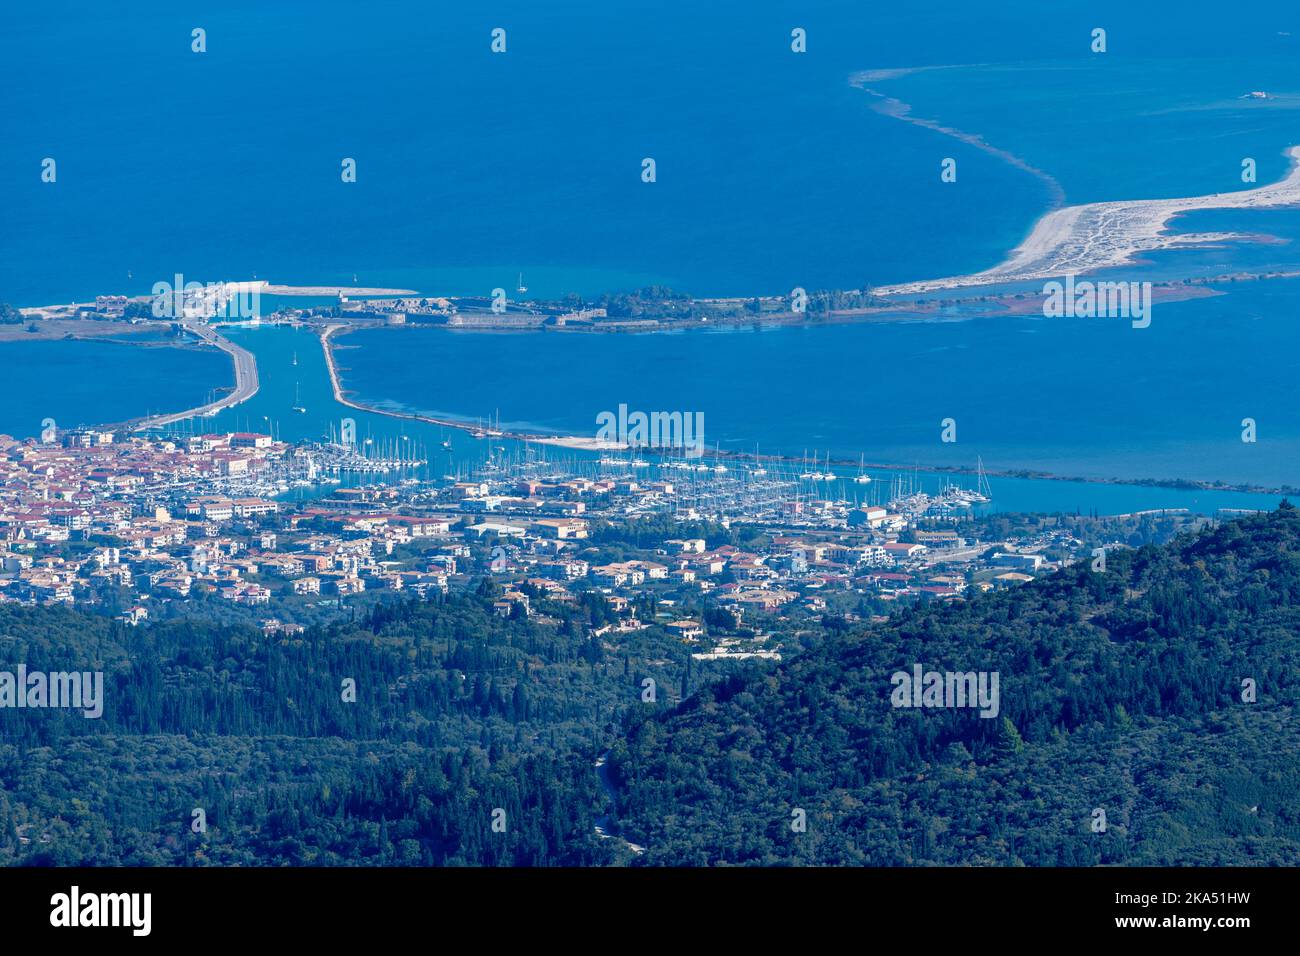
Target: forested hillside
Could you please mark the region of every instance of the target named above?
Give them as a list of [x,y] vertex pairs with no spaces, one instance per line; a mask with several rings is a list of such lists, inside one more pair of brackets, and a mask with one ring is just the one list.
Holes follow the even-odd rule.
[[[1234,522],[1166,546],[1110,554],[1105,572],[1092,571],[1086,562],[1026,586],[957,604],[912,612],[882,627],[840,635],[776,669],[739,674],[703,690],[668,713],[640,715],[611,758],[626,834],[647,847],[646,863],[985,864],[1295,864],[1300,858],[1300,731],[1295,718],[1300,679],[1300,513],[1285,504],[1281,511]],[[893,707],[891,675],[918,665],[941,671],[998,671],[1001,713],[990,720],[969,709]]]
[[[539,595],[529,618],[494,615],[492,584],[456,597],[383,603],[351,622],[270,637],[249,626],[177,620],[136,628],[68,609],[0,607],[0,670],[102,670],[106,676],[101,720],[64,710],[0,709],[0,864],[337,865],[880,864],[1045,864],[1294,863],[1300,859],[1300,736],[1295,717],[1300,680],[1300,514],[1289,506],[1162,546],[1110,553],[1105,572],[1080,565],[1024,586],[950,605],[906,610],[884,624],[826,627],[795,642],[810,649],[775,666],[689,662],[689,646],[659,628],[593,639],[600,600],[554,604]],[[897,708],[891,702],[891,675],[914,668],[999,674],[997,718],[960,708]],[[641,856],[595,830],[612,808],[593,764],[608,749],[622,835],[647,849]],[[653,703],[642,697],[647,676],[659,689]]]
[[[67,609],[0,607],[0,670],[24,662],[29,670],[104,670],[104,717],[88,720],[75,710],[0,710],[0,864],[460,864],[523,865],[604,863],[616,859],[617,845],[594,834],[595,820],[609,807],[592,765],[616,735],[623,710],[640,699],[640,681],[653,675],[666,690],[685,672],[683,647],[652,629],[614,656],[587,635],[585,608],[537,605],[558,615],[544,621],[496,617],[489,585],[480,593],[429,602],[409,600],[384,605],[350,625],[310,629],[301,637],[266,636],[254,628],[183,621],[136,629]],[[195,809],[202,809],[206,830],[194,832]],[[355,700],[344,699],[347,679],[355,682]]]

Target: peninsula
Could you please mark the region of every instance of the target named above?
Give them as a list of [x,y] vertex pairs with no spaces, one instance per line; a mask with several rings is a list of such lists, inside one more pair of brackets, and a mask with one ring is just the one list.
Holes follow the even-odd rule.
[[1133,263],[1137,253],[1250,238],[1238,233],[1202,233],[1174,234],[1167,232],[1170,221],[1181,214],[1210,209],[1254,209],[1300,205],[1300,147],[1290,147],[1286,152],[1292,162],[1286,177],[1275,183],[1253,189],[1194,197],[1154,200],[1124,200],[1069,206],[1052,211],[1040,218],[1026,239],[999,265],[979,273],[881,286],[872,290],[877,297],[906,296],[974,286],[1002,284],[1081,274]]

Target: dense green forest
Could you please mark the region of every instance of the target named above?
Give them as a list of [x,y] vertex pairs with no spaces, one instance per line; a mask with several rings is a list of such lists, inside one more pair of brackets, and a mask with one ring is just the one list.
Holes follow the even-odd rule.
[[[181,620],[135,629],[69,609],[0,607],[2,667],[25,663],[29,671],[104,670],[104,717],[88,720],[75,710],[0,710],[0,862],[44,864],[406,864],[571,865],[613,862],[620,848],[594,834],[595,819],[610,808],[593,769],[597,756],[615,737],[628,702],[640,702],[644,678],[657,680],[666,707],[686,674],[685,648],[654,628],[614,656],[588,636],[586,607],[537,605],[536,620],[494,616],[491,585],[477,593],[428,602],[409,600],[384,604],[348,625],[311,628],[300,638],[267,637],[254,628]],[[195,809],[202,809],[206,830],[194,832]],[[347,679],[355,681],[355,700],[344,700]],[[505,812],[494,831],[494,810]]]
[[[1300,512],[1284,509],[1110,556],[1104,572],[1083,563],[1025,586],[950,605],[903,610],[884,623],[829,627],[790,643],[807,649],[777,665],[692,662],[689,647],[658,628],[594,639],[589,629],[607,616],[597,595],[556,604],[535,593],[530,617],[494,615],[494,584],[431,601],[389,600],[344,623],[314,626],[298,637],[267,636],[251,625],[180,618],[135,628],[71,609],[0,606],[0,669],[104,671],[104,717],[50,709],[0,709],[0,864],[328,865],[1067,864],[1293,864],[1300,859],[1300,735],[1295,722],[1300,660]],[[998,672],[1001,710],[992,720],[965,709],[893,708],[890,675],[916,664],[942,670]],[[595,832],[613,808],[594,766],[606,750],[617,797],[617,829],[646,852]]]
[[[1085,562],[1023,587],[946,606],[913,611],[880,627],[829,636],[820,646],[771,670],[752,669],[711,685],[665,714],[632,714],[633,726],[611,755],[625,834],[648,848],[642,861],[656,864],[763,863],[903,865],[1290,864],[1300,861],[1300,734],[1295,715],[1300,682],[1300,512],[1286,504],[1280,511],[1225,524],[1167,545],[1115,552],[1100,573]],[[890,675],[918,664],[941,671],[999,672],[1001,714],[986,720],[972,710],[895,708]]]

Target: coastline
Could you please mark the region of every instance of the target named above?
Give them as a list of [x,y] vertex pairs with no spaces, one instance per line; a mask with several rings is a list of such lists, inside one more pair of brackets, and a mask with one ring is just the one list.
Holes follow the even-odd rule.
[[[1195,481],[1183,479],[1133,479],[1071,476],[1028,469],[983,469],[985,476],[1018,479],[1208,491],[1226,491],[1274,496],[1300,495],[1300,489],[1284,485],[1275,488],[1210,481]],[[333,341],[338,333],[346,334],[357,327],[335,323],[322,328],[320,336],[334,399],[345,406],[367,413],[422,422],[472,433],[478,430],[478,426],[465,422],[370,406],[347,397],[343,391],[333,352]],[[491,437],[584,451],[629,451],[629,446],[624,443],[601,441],[592,436],[570,435],[549,435],[508,430],[492,432]],[[701,458],[762,463],[798,464],[801,459],[795,456],[751,453],[743,451],[715,449]],[[895,463],[865,462],[831,457],[826,464],[854,472],[861,466],[872,470],[896,472],[911,472],[918,466]],[[923,470],[931,473],[975,476],[980,473],[977,466],[939,465],[922,465]],[[640,453],[656,456],[651,449],[639,449]]]
[[1187,213],[1211,209],[1258,209],[1300,205],[1300,145],[1283,150],[1292,162],[1285,176],[1275,183],[1246,190],[1175,199],[1106,201],[1053,209],[1039,218],[1026,238],[998,265],[978,273],[887,285],[871,290],[879,296],[902,296],[976,286],[1046,279],[1071,274],[1080,275],[1134,263],[1139,253],[1180,247],[1246,239],[1241,233],[1169,234],[1167,229],[1172,219]]
[[[367,413],[395,418],[412,420],[462,430],[468,432],[473,431],[474,427],[464,422],[444,420],[412,413],[403,413],[367,406],[356,402],[346,396],[342,388],[331,342],[332,337],[341,330],[352,330],[349,325],[333,323],[325,326],[320,330],[319,335],[329,377],[334,400],[341,405]],[[511,434],[499,436],[514,438],[518,436]]]
[[256,395],[260,387],[256,360],[251,352],[233,343],[210,326],[203,324],[193,325],[184,321],[183,327],[205,341],[227,353],[231,358],[235,380],[234,388],[228,395],[207,404],[178,412],[137,419],[124,423],[131,431],[140,431],[163,426],[192,417],[209,417],[224,409],[243,403]]
[[[479,426],[463,421],[436,418],[411,412],[402,412],[365,405],[347,397],[343,390],[334,355],[332,340],[336,333],[352,331],[356,327],[334,323],[321,328],[319,336],[327,368],[334,400],[347,407],[370,414],[422,422],[472,433],[479,430]],[[494,430],[490,437],[589,451],[612,450],[628,450],[628,445],[621,443],[604,441],[583,436],[552,436],[534,433]]]
[[346,286],[297,286],[268,284],[262,290],[262,294],[276,296],[333,297],[348,297],[357,296],[366,297],[389,296],[416,296],[420,294],[415,290],[391,288]]
[[164,335],[170,331],[170,323],[150,321],[139,322],[58,318],[36,318],[29,315],[26,323],[0,326],[0,342],[83,340],[88,341],[105,341],[136,345],[172,346],[181,347],[181,343],[152,340],[145,337]]
[[[1053,209],[1040,217],[1024,240],[999,265],[979,273],[883,286],[861,292],[868,304],[850,303],[820,312],[792,313],[783,297],[761,296],[751,299],[771,306],[752,315],[726,314],[726,309],[751,300],[734,298],[692,298],[697,314],[679,321],[651,313],[645,318],[584,327],[526,327],[473,325],[464,332],[620,332],[625,334],[716,329],[740,331],[782,326],[888,322],[949,322],[1038,312],[1041,300],[1034,293],[982,292],[974,287],[1017,283],[1069,274],[1084,274],[1135,262],[1139,253],[1223,241],[1269,241],[1269,237],[1230,233],[1166,234],[1170,221],[1183,214],[1204,209],[1300,206],[1300,145],[1284,150],[1291,162],[1285,177],[1271,184],[1240,191],[1174,199],[1109,201]],[[391,418],[412,420],[471,433],[587,452],[628,451],[628,445],[585,436],[494,430],[484,435],[480,424],[369,406],[346,396],[332,346],[338,335],[360,328],[388,327],[338,321],[321,316],[305,323],[318,328],[335,401],[346,407]],[[232,343],[209,325],[183,323],[184,329],[230,355],[236,383],[227,395],[203,405],[178,412],[129,420],[124,426],[139,431],[216,413],[251,399],[259,390],[257,363],[251,352]],[[156,323],[126,324],[65,318],[69,305],[20,310],[42,328],[36,333],[11,331],[8,338],[94,338],[159,347],[197,347],[180,343],[132,342],[130,336],[154,332]],[[1079,477],[1020,469],[987,471],[997,477],[1283,495],[1297,493],[1296,488],[1175,479]],[[1156,302],[1225,294],[1210,285],[1218,281],[1296,276],[1297,272],[1246,273],[1153,283]],[[411,290],[360,287],[267,285],[265,294],[287,296],[378,296],[421,295]],[[795,463],[798,457],[715,450],[708,457]],[[974,467],[926,465],[927,472],[974,475]],[[910,302],[898,297],[963,289],[949,297]],[[937,130],[1002,155],[976,137],[935,126]],[[874,470],[911,471],[912,465],[872,462]],[[697,310],[717,307],[724,313],[702,318]],[[836,467],[853,468],[858,462],[834,460]],[[896,118],[928,124],[904,112]],[[416,323],[395,328],[426,327]]]

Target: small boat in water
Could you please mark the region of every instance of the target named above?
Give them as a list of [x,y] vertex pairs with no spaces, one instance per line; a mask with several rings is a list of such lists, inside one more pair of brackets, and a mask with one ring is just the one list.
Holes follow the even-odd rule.
[[865,473],[865,455],[860,455],[860,465],[858,475],[853,478],[854,483],[863,484],[871,484],[872,478]]

